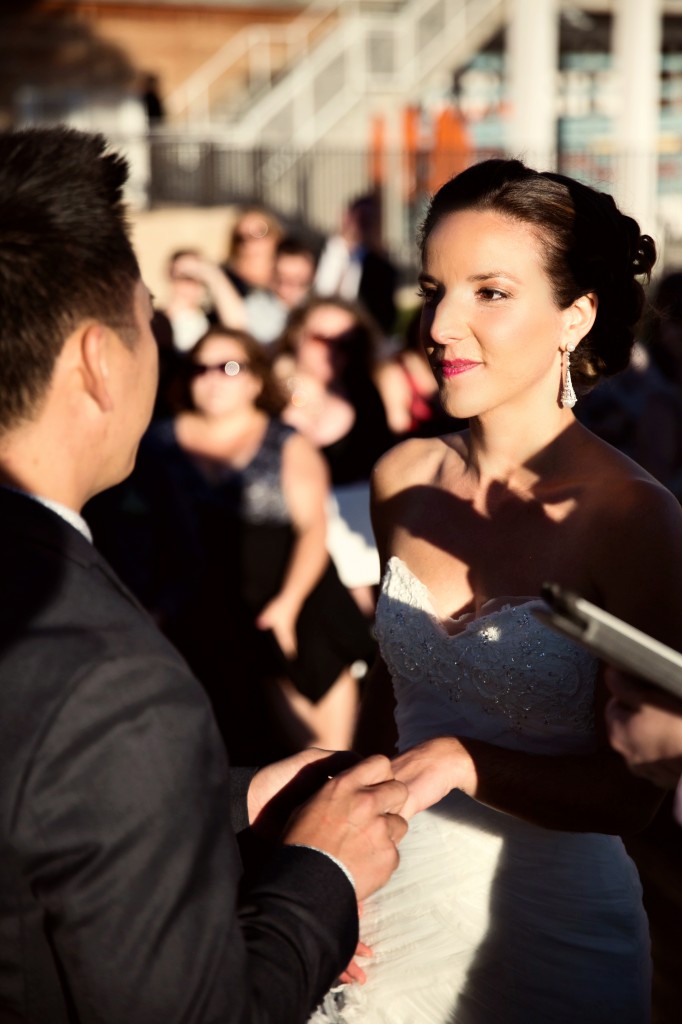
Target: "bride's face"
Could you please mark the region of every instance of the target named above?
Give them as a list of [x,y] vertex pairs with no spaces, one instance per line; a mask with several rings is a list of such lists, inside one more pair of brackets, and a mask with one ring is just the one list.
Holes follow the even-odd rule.
[[425,246],[423,269],[420,279],[424,300],[421,322],[421,338],[439,386],[441,400],[449,414],[463,418],[481,415],[506,403],[527,403],[536,393],[548,406],[557,408],[561,368],[561,349],[571,310],[560,310],[554,302],[551,283],[543,267],[540,241],[531,226],[490,211],[463,210],[446,216],[432,229]]

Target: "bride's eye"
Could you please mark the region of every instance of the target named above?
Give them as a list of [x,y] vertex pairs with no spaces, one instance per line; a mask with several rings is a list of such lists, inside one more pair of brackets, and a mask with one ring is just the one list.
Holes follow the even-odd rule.
[[508,297],[508,294],[500,289],[489,287],[483,287],[478,290],[477,295],[486,302],[496,302],[504,299]]
[[426,306],[434,303],[437,293],[436,288],[419,285],[417,289],[417,297],[421,299]]
[[476,294],[486,302],[500,302],[500,300],[508,298],[508,295],[499,288],[479,288]]

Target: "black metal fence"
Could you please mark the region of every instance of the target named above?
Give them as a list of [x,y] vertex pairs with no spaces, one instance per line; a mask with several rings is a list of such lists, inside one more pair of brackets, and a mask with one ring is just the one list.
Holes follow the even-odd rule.
[[[432,153],[385,152],[379,158],[364,147],[319,147],[309,150],[266,146],[244,149],[221,139],[169,134],[166,130],[149,136],[147,202],[150,207],[173,205],[209,206],[257,202],[265,204],[291,223],[321,235],[337,229],[344,204],[353,197],[375,189],[382,198],[384,240],[393,257],[406,268],[413,268],[416,260],[415,233],[435,183]],[[617,163],[624,156],[602,151],[564,151],[557,156],[557,169],[608,192],[615,180]],[[682,208],[682,151],[645,158],[656,160],[659,201]],[[501,150],[486,149],[465,155],[453,152],[451,161],[441,153],[437,162],[441,171],[451,166],[454,173],[467,163],[503,154]],[[671,246],[682,233],[682,215],[679,226],[669,228]]]

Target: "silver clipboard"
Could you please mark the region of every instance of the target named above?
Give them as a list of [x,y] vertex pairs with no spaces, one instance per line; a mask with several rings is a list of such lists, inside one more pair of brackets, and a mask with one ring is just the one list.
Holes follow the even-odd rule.
[[597,656],[624,671],[657,685],[682,700],[682,654],[603,610],[597,606],[556,584],[544,584],[541,594],[548,607],[532,610],[537,618],[546,625],[579,642]]

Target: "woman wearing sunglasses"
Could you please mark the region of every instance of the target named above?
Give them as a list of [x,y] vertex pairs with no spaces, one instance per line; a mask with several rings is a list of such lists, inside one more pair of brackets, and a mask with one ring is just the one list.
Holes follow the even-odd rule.
[[312,743],[335,749],[349,747],[358,703],[358,681],[374,651],[368,626],[336,574],[326,550],[328,478],[325,462],[311,443],[277,417],[285,403],[259,344],[246,332],[212,327],[189,353],[184,396],[176,417],[153,424],[143,442],[134,479],[135,499],[149,523],[142,557],[149,570],[145,597],[169,637],[184,654],[211,697],[218,722],[234,763],[258,763]]

